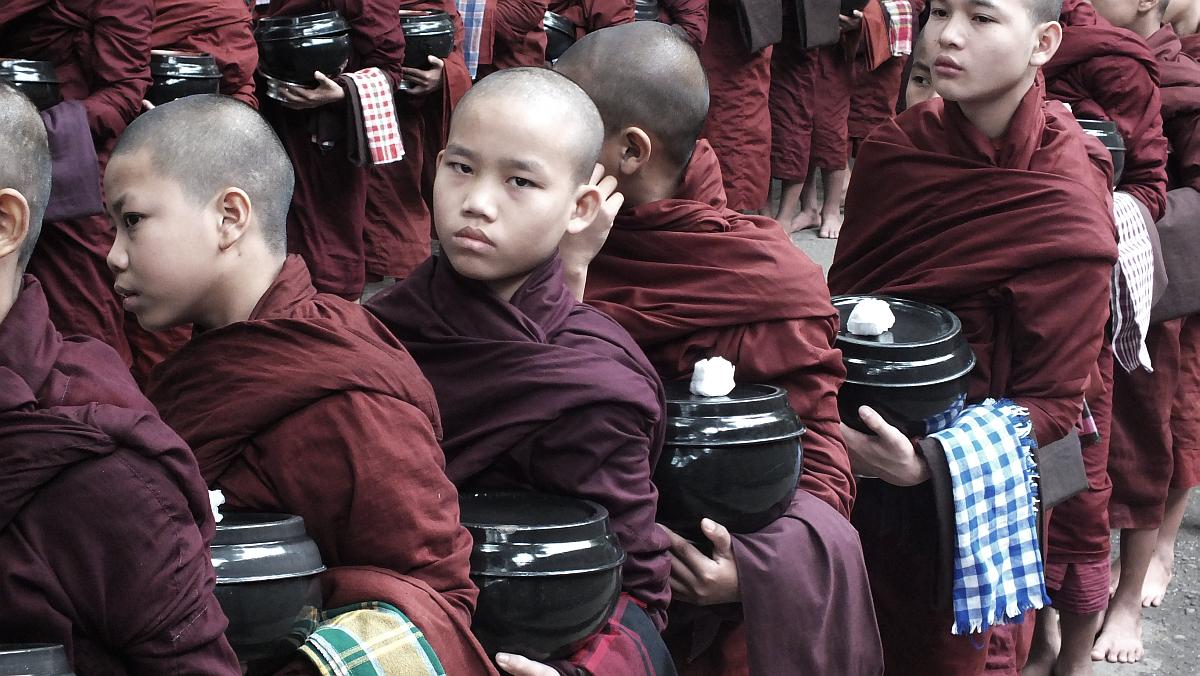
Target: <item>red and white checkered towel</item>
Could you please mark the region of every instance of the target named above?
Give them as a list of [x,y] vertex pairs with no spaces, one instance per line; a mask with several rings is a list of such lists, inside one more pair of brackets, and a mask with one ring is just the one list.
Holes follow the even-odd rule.
[[905,56],[912,54],[914,33],[914,15],[912,5],[908,0],[880,0],[888,19],[888,33],[892,56]]
[[361,102],[363,127],[365,131],[372,164],[377,165],[400,161],[405,154],[399,130],[391,82],[381,70],[374,67],[344,74],[356,87]]
[[1154,226],[1148,222],[1135,198],[1125,192],[1115,192],[1113,202],[1115,219],[1118,231],[1118,262],[1113,271],[1111,310],[1114,356],[1127,373],[1143,366],[1148,372],[1153,370],[1149,353],[1145,341],[1150,322],[1150,311],[1152,303],[1154,266],[1153,253],[1147,229]]

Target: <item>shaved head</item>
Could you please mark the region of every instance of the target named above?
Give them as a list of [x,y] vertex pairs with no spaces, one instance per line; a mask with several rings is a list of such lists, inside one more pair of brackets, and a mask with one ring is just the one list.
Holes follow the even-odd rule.
[[205,204],[226,188],[236,188],[245,192],[250,199],[259,228],[272,252],[281,253],[286,250],[286,220],[294,186],[294,170],[286,152],[272,128],[255,110],[233,98],[217,95],[193,95],[164,104],[139,116],[123,133],[112,156],[144,153],[157,171],[179,183],[186,195],[199,204]]
[[704,125],[709,105],[708,82],[696,51],[679,31],[658,22],[642,21],[607,28],[588,34],[578,41],[557,61],[555,69],[574,80],[592,97],[603,118],[606,134],[611,135],[629,127],[639,127],[658,141],[665,156],[682,171],[687,164]]
[[1034,24],[1039,24],[1059,20],[1062,9],[1062,0],[1026,0],[1029,4],[1029,8]]
[[28,233],[18,253],[17,262],[19,270],[24,270],[35,247],[51,191],[51,158],[45,126],[36,108],[26,96],[6,82],[0,81],[0,189],[12,189],[22,194],[29,206]]
[[556,124],[545,132],[569,141],[574,177],[581,184],[589,181],[600,154],[604,139],[604,128],[599,111],[586,92],[565,76],[544,68],[522,67],[502,70],[486,76],[468,90],[456,108],[454,119],[466,118],[468,112],[496,100],[515,101],[534,106],[541,111],[550,113]]

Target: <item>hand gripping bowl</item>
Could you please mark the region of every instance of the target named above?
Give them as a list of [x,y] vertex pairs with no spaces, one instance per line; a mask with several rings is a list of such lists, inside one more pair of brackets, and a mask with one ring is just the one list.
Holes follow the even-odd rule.
[[563,16],[547,10],[544,14],[544,26],[547,36],[546,61],[553,63],[575,43],[576,29],[575,24]]
[[227,512],[217,528],[210,550],[216,577],[216,597],[229,620],[226,636],[241,662],[252,665],[251,673],[267,673],[280,661],[286,661],[312,629],[322,604],[318,575],[325,570],[316,544],[306,535],[303,519],[298,516],[271,513]]
[[153,83],[147,94],[147,100],[157,106],[187,96],[197,94],[219,94],[221,72],[214,57],[206,53],[198,52],[163,50],[151,50],[150,67]]
[[316,86],[314,72],[319,71],[330,78],[341,73],[348,63],[351,52],[349,26],[338,12],[330,11],[300,16],[265,17],[260,19],[254,33],[259,49],[259,70],[267,79],[269,97],[280,98],[273,91],[273,80],[308,87]]
[[26,95],[39,110],[45,110],[63,101],[59,88],[59,82],[53,62],[0,57],[0,80],[4,80]]
[[61,645],[49,644],[0,644],[0,676],[74,676],[65,651]]
[[659,491],[658,521],[686,538],[702,543],[707,541],[700,533],[700,519],[709,517],[737,534],[759,531],[785,512],[795,492],[801,470],[803,425],[788,403],[787,394],[781,387],[756,384],[738,385],[725,397],[707,397],[690,394],[687,381],[665,383],[667,428],[664,450],[653,475]]
[[[964,407],[969,375],[976,363],[975,357],[963,334],[960,320],[951,312],[936,306],[893,297],[848,295],[833,297],[833,303],[840,316],[840,328],[836,343],[842,354],[848,375],[838,395],[839,411],[843,422],[856,430],[868,432],[857,413],[861,405],[871,406],[888,422],[910,436],[919,437],[947,427]],[[878,336],[858,336],[847,331],[848,319],[855,305],[866,298],[877,298],[886,301],[896,319],[894,327]]]
[[481,591],[471,629],[490,655],[500,651],[519,654],[538,661],[557,659],[570,655],[607,622],[621,594],[621,567],[626,557],[609,525],[608,512],[600,505],[584,500],[544,494],[513,492],[481,492],[460,495],[461,521],[475,541],[471,557],[471,577]]

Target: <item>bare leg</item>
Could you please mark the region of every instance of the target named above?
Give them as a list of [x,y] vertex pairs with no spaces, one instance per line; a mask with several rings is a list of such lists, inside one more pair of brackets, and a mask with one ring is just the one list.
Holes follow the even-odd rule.
[[1055,664],[1058,658],[1061,641],[1059,626],[1058,614],[1053,608],[1045,608],[1036,612],[1036,622],[1033,639],[1028,660],[1021,671],[1021,676],[1052,676]]
[[1102,623],[1102,613],[1078,614],[1067,611],[1059,611],[1061,632],[1061,645],[1053,672],[1054,676],[1091,676],[1093,672],[1091,653],[1094,641]]
[[1144,607],[1157,607],[1161,605],[1172,577],[1175,542],[1186,511],[1191,489],[1171,489],[1168,494],[1163,523],[1159,530],[1154,553],[1151,559],[1142,591],[1142,603]]
[[843,221],[842,206],[845,194],[846,178],[849,173],[848,167],[836,170],[821,169],[824,191],[824,197],[821,215],[821,227],[819,233],[820,238],[836,239],[839,235]]
[[1157,537],[1157,529],[1122,529],[1120,537],[1121,572],[1116,591],[1111,600],[1100,632],[1091,651],[1091,659],[1095,661],[1103,660],[1115,663],[1130,663],[1139,661],[1144,654],[1141,633],[1141,605],[1142,589],[1150,559],[1153,555]]
[[819,199],[816,185],[819,172],[811,166],[804,185],[800,200],[801,210],[793,219],[790,228],[790,232],[820,226],[820,216]]
[[803,181],[796,181],[782,180],[778,210],[775,215],[775,220],[781,224],[788,233],[794,231],[793,222],[796,218],[800,208],[800,199],[805,185]]

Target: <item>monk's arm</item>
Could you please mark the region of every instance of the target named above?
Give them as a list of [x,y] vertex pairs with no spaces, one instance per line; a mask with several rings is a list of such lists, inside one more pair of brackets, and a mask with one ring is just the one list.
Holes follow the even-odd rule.
[[360,58],[360,68],[377,67],[391,80],[393,87],[398,86],[402,79],[401,67],[404,58],[405,42],[398,11],[402,8],[398,0],[344,0],[344,12],[351,29],[351,45]]
[[150,38],[154,17],[153,3],[149,0],[119,0],[103,3],[103,9],[98,11],[92,31],[92,53],[84,57],[93,70],[91,92],[84,102],[94,139],[102,143],[118,136],[142,109],[142,102],[151,83],[149,64],[151,44]]
[[1177,116],[1168,123],[1165,131],[1173,147],[1172,158],[1174,185],[1178,187],[1190,187],[1200,190],[1200,114],[1188,114]]
[[670,23],[683,30],[694,47],[699,48],[706,39],[708,27],[708,0],[659,0],[669,17]]
[[548,3],[544,0],[500,0],[496,3],[495,20],[495,41],[511,44],[519,44],[526,40],[529,33],[543,31],[542,22]]
[[634,0],[582,0],[585,12],[586,30],[592,32],[606,27],[629,23],[635,21],[634,6]]
[[1009,283],[1012,299],[1012,373],[1006,395],[1028,409],[1038,443],[1044,445],[1057,440],[1069,433],[1080,416],[1087,379],[1097,363],[1109,315],[1109,303],[1111,264],[1098,260],[1080,260],[1075,263],[1044,267],[1026,273]]

